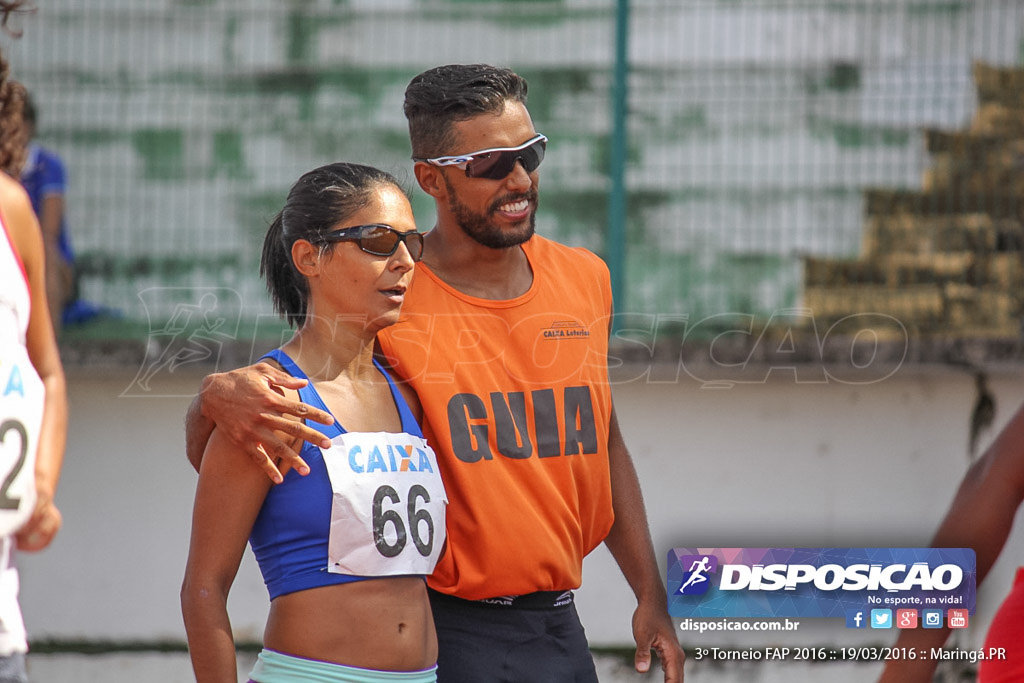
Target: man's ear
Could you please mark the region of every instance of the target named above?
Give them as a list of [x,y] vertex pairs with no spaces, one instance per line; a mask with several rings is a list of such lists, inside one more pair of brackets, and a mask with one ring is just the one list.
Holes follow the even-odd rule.
[[441,173],[441,168],[425,162],[419,161],[414,164],[414,173],[418,183],[422,190],[435,199],[442,199],[447,196],[447,188]]
[[292,260],[297,270],[306,277],[310,277],[318,274],[318,268],[320,260],[320,248],[314,245],[307,240],[299,239],[292,244],[291,251]]

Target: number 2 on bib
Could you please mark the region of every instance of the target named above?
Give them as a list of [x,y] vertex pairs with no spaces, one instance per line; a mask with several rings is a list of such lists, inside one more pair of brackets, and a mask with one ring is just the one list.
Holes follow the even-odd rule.
[[9,471],[0,486],[0,510],[17,510],[21,501],[21,496],[12,496],[11,487],[24,465],[27,457],[29,443],[27,431],[24,425],[17,420],[9,419],[0,424],[0,443],[6,444],[8,433],[12,431],[16,432],[20,441],[18,452],[19,454],[13,466]]

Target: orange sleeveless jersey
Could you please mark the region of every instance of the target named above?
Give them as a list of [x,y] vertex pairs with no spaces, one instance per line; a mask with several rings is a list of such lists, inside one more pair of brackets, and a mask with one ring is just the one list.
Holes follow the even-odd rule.
[[437,452],[448,497],[448,547],[428,582],[436,590],[470,599],[579,587],[583,557],[605,539],[613,520],[607,443],[612,403],[607,371],[607,348],[612,298],[607,267],[595,254],[535,236],[522,246],[535,276],[530,290],[516,299],[495,301],[465,296],[442,282],[425,266],[418,265],[398,323],[379,335],[381,346],[398,376],[412,384],[424,407],[424,435]]

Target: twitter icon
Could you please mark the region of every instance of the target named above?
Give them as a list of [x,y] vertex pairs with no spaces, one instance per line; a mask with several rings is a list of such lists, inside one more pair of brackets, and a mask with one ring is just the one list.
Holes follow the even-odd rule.
[[871,627],[877,629],[888,629],[892,628],[892,611],[889,609],[871,609]]

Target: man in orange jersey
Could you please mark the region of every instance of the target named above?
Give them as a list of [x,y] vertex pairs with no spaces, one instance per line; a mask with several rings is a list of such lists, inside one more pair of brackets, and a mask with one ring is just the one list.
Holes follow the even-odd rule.
[[[429,581],[439,642],[438,678],[442,683],[467,682],[580,683],[598,680],[571,592],[580,586],[583,557],[604,540],[638,599],[633,619],[637,671],[649,670],[652,648],[659,654],[666,683],[683,681],[683,655],[667,612],[665,587],[658,570],[637,476],[614,415],[606,359],[612,300],[607,266],[590,251],[563,246],[534,234],[539,174],[548,139],[536,131],[526,106],[527,82],[511,71],[486,65],[452,65],[430,69],[411,80],[404,101],[418,185],[436,201],[437,220],[404,301],[402,320],[380,337],[381,349],[395,373],[414,388],[423,406],[423,431],[438,455],[449,499],[447,550]],[[283,413],[330,421],[313,408],[284,401],[270,387],[296,387],[293,379],[262,365],[208,377],[189,414],[189,457],[196,465],[214,422],[278,480],[275,462],[296,457],[272,432],[277,428],[319,444],[321,435],[278,416]],[[402,524],[415,525],[415,510],[395,507]],[[381,517],[382,534],[397,526],[395,516]]]

